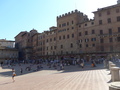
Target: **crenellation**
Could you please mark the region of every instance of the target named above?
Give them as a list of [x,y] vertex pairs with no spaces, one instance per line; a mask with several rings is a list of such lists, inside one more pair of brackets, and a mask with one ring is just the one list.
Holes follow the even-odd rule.
[[68,15],[70,15],[70,12],[68,12]]
[[75,11],[76,12],[78,12],[77,8]]
[[71,11],[71,14],[75,13],[73,12],[75,11]]
[[82,17],[83,15],[83,13],[77,10],[77,9],[75,10],[70,12],[57,16],[57,19],[70,15],[77,13],[81,15]]

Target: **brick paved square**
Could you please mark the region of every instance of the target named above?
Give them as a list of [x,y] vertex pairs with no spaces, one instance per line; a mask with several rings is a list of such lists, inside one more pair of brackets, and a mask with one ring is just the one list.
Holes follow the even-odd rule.
[[[14,67],[16,70],[17,76],[15,77],[15,81],[13,84],[11,76],[12,75],[11,70],[10,68],[5,68],[4,66],[4,69],[0,68],[0,90],[108,90],[108,86],[110,79],[109,71],[103,68],[103,65],[98,65],[97,67],[93,68],[89,65],[84,67],[83,69],[77,66],[65,66],[65,70],[60,71],[53,68],[53,67],[49,69],[46,65],[44,65],[42,70],[35,72],[27,72],[22,75],[20,75],[19,66],[14,66]],[[26,65],[23,65],[24,69]],[[34,67],[36,67],[35,65]]]

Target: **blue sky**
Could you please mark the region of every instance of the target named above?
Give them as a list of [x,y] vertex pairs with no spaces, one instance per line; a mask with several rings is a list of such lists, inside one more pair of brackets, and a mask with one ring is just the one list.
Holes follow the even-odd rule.
[[58,16],[66,13],[76,9],[85,14],[88,15],[89,18],[93,18],[94,16],[92,12],[98,10],[96,9],[112,5],[117,4],[117,0],[0,0],[0,39],[4,39],[6,38],[8,40],[14,40],[14,37],[22,31],[29,31],[33,29],[33,28],[37,30],[41,33],[42,32],[46,30],[49,30],[49,27],[54,26],[56,26],[56,17]]

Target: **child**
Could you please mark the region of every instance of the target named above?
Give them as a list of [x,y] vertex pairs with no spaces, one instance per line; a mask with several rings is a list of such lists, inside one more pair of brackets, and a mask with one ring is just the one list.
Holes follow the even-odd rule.
[[16,69],[12,68],[12,74],[13,72],[12,76],[13,82],[15,81],[14,78],[16,75],[15,70]]

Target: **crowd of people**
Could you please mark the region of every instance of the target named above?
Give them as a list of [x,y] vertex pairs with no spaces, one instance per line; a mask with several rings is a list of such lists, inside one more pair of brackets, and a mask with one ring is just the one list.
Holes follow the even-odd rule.
[[[51,68],[57,70],[64,70],[65,68],[65,66],[72,66],[70,65],[81,67],[79,68],[84,68],[86,65],[87,61],[84,59],[79,59],[75,58],[77,59],[68,59],[58,60],[54,59],[56,60],[50,59],[44,59],[34,60],[24,61],[26,60],[19,61],[15,62],[17,61],[10,61],[6,63],[1,63],[1,67],[4,65],[9,66],[7,67],[12,69],[12,76],[13,82],[15,81],[14,77],[16,76],[15,67],[16,66],[18,65],[19,69],[19,74],[21,74],[21,75],[28,72],[32,72],[42,70],[44,67],[45,66],[49,69]],[[89,62],[90,66],[92,67],[96,67],[97,65],[98,64],[103,63],[104,59],[103,58],[99,59],[95,60],[97,59],[91,59]]]

